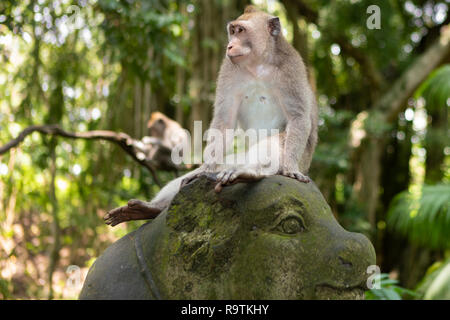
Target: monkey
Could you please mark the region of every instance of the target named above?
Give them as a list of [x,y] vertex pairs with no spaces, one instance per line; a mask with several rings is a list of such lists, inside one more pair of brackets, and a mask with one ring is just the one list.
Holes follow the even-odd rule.
[[188,140],[187,134],[184,130],[179,123],[169,118],[160,112],[153,112],[147,124],[148,132],[149,136],[157,138],[161,141],[164,146],[170,149],[174,149],[178,145]]
[[[171,119],[160,112],[153,112],[147,124],[148,132],[148,136],[144,136],[136,146],[137,149],[143,152],[144,156],[148,159],[160,164],[163,169],[166,164],[173,169],[172,164],[174,166],[172,153],[178,154],[178,157],[183,157],[184,149],[189,143],[190,139],[189,132],[185,129],[183,129],[179,123]],[[185,163],[184,168],[188,169],[192,168],[192,165]]]
[[307,70],[300,55],[287,41],[283,35],[279,18],[261,11],[254,6],[247,6],[241,16],[227,24],[228,41],[224,58],[220,68],[217,83],[213,117],[210,128],[222,133],[222,137],[226,137],[226,130],[240,128],[244,130],[253,129],[278,129],[279,133],[257,142],[246,151],[246,155],[253,159],[259,147],[266,148],[268,140],[272,147],[268,162],[278,162],[276,167],[253,160],[241,165],[229,164],[230,156],[225,156],[224,164],[218,163],[216,151],[226,155],[232,146],[230,139],[214,139],[208,136],[203,163],[200,167],[168,183],[150,203],[138,200],[132,200],[125,206],[114,209],[105,216],[106,223],[112,226],[127,220],[152,218],[169,206],[173,198],[181,188],[203,174],[214,174],[217,183],[216,191],[227,185],[243,181],[257,181],[269,175],[278,174],[292,178],[307,184],[310,180],[307,174],[317,142],[318,112],[315,97],[307,79]]
[[[165,209],[168,208],[172,200],[182,187],[201,174],[205,174],[208,178],[216,180],[215,192],[220,192],[223,186],[240,182],[246,182],[257,181],[267,176],[276,174],[279,168],[272,166],[264,167],[259,164],[260,156],[259,156],[261,149],[272,148],[276,151],[281,150],[280,141],[282,144],[283,139],[276,136],[271,136],[252,146],[246,154],[251,155],[247,164],[241,167],[234,165],[234,158],[233,154],[227,156],[221,168],[234,169],[229,171],[236,175],[236,179],[229,179],[228,183],[217,179],[217,175],[213,172],[206,171],[201,167],[171,181],[161,189],[155,197],[150,202],[134,199],[128,201],[127,205],[113,209],[104,216],[105,223],[109,225],[114,226],[123,222],[133,220],[142,220],[154,218]],[[269,151],[270,156],[277,158],[279,153],[275,152],[271,154]]]

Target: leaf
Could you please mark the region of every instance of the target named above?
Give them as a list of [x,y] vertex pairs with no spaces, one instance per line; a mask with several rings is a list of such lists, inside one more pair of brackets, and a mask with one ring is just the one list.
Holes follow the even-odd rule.
[[450,64],[447,64],[432,72],[429,76],[416,91],[415,98],[424,97],[427,103],[427,108],[434,109],[444,108],[447,104],[448,99],[450,99]]
[[434,186],[424,185],[420,196],[418,197],[408,192],[403,192],[396,196],[391,203],[388,213],[387,222],[389,228],[393,229],[410,238],[413,242],[433,248],[438,248],[445,249],[450,247],[450,212],[449,208],[450,198],[450,184],[439,184]]

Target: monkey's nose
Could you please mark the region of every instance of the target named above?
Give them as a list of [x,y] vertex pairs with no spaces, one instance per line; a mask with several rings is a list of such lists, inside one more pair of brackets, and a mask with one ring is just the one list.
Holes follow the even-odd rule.
[[226,48],[229,50],[230,50],[234,47],[231,45],[230,45]]

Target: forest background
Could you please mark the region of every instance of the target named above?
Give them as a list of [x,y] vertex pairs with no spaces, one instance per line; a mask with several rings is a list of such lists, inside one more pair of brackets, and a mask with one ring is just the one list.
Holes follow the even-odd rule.
[[[210,121],[217,73],[224,55],[226,42],[226,23],[241,14],[245,5],[252,3],[280,18],[285,36],[303,56],[320,108],[319,139],[310,175],[322,192],[339,222],[348,230],[365,233],[374,244],[382,274],[382,290],[367,291],[367,297],[373,299],[450,298],[450,211],[448,110],[450,105],[449,1],[415,0],[404,1],[326,0],[223,0],[1,0],[0,5],[0,149],[30,125],[56,124],[68,132],[103,130],[125,133],[137,140],[148,134],[147,122],[152,112],[160,111],[190,130],[194,120],[201,120],[205,130]],[[131,198],[151,199],[162,185],[181,173],[165,168],[148,168],[108,140],[71,139],[56,135],[33,132],[18,147],[0,151],[0,299],[76,299],[88,268],[109,244],[139,226],[141,222],[126,223],[114,228],[106,226],[102,219],[107,210],[123,205]],[[379,10],[379,28],[369,28],[375,12],[367,9],[374,3]]]

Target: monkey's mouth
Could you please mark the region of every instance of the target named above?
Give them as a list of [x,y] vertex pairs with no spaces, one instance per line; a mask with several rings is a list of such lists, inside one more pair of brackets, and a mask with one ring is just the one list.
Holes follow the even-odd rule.
[[232,55],[228,54],[227,56],[231,59],[235,59],[241,57],[245,56],[243,55],[245,54]]
[[364,292],[366,289],[361,285],[353,287],[346,288],[342,288],[336,287],[326,284],[322,284],[315,287],[315,293],[316,299],[323,300],[325,299],[330,300],[364,300],[365,296]]

